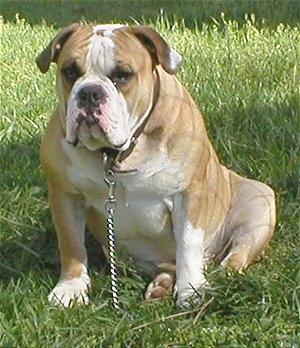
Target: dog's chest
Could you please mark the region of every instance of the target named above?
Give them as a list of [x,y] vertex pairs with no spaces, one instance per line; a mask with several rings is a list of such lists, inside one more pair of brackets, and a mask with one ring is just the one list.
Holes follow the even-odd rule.
[[[115,174],[114,179],[116,183],[115,195],[117,202],[114,219],[117,238],[118,242],[122,245],[135,257],[142,260],[157,263],[172,259],[174,255],[174,242],[171,219],[171,212],[173,208],[171,195],[177,192],[179,179],[177,169],[163,157],[142,162],[137,168],[136,172],[132,174]],[[104,181],[103,175],[104,171],[101,159],[95,160],[95,155],[91,153],[85,156],[79,156],[74,150],[67,154],[71,161],[67,171],[68,178],[76,188],[84,197],[86,207],[93,207],[95,211],[104,218],[108,215],[105,209],[105,201],[108,195],[108,188]]]

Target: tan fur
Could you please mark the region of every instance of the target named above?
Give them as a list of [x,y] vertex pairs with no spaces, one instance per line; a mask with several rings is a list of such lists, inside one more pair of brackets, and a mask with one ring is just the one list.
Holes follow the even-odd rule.
[[[151,271],[153,265],[161,272],[149,286],[146,297],[151,298],[163,297],[170,292],[174,278],[169,271],[177,266],[178,275],[186,273],[176,256],[175,247],[186,255],[185,245],[178,247],[178,243],[189,243],[180,232],[181,224],[192,233],[205,233],[202,257],[207,261],[218,260],[223,265],[242,272],[260,255],[272,236],[275,223],[275,207],[273,191],[266,185],[240,176],[221,165],[208,138],[202,117],[194,101],[173,74],[173,63],[168,61],[168,45],[151,29],[135,27],[117,31],[113,38],[116,48],[116,57],[137,72],[129,83],[120,88],[130,112],[137,121],[145,112],[149,103],[153,103],[151,114],[131,154],[120,163],[120,170],[137,169],[142,173],[148,170],[147,164],[155,166],[153,159],[157,157],[164,165],[164,153],[173,169],[156,169],[152,176],[146,175],[145,195],[161,193],[164,200],[152,207],[159,235],[149,235],[153,221],[147,220],[152,208],[148,205],[138,207],[137,214],[145,215],[145,228],[138,222],[135,233],[130,226],[126,231],[126,199],[135,196],[143,183],[139,177],[131,183],[130,176],[120,176],[118,198],[119,209],[116,214],[121,214],[120,240],[124,242],[128,252],[137,256],[137,263]],[[98,208],[106,200],[107,190],[101,177],[103,170],[100,151],[91,151],[83,147],[75,148],[65,142],[65,129],[66,109],[71,87],[62,77],[60,70],[68,61],[76,59],[80,68],[84,71],[89,39],[93,27],[76,27],[70,29],[73,33],[56,54],[58,67],[57,82],[60,103],[49,124],[42,142],[41,153],[42,164],[48,182],[50,203],[61,255],[61,280],[79,278],[87,258],[83,240],[84,221],[106,249],[107,244],[105,221],[105,211]],[[55,38],[38,60],[43,67],[49,66],[47,59],[51,59],[51,47],[66,39],[65,32]],[[133,246],[136,241],[139,246],[148,245],[152,252],[141,255]],[[140,38],[146,34],[156,48],[156,53]],[[139,198],[135,198],[128,204],[131,210]],[[148,260],[157,251],[157,259]],[[182,284],[178,281],[179,291],[183,293]],[[198,267],[202,272],[202,263]],[[131,213],[136,217],[135,210]]]

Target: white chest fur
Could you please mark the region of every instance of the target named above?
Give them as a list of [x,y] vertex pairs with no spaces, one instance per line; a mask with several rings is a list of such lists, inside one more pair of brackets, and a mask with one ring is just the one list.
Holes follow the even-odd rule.
[[[116,174],[115,179],[117,184],[115,193],[117,200],[117,208],[115,212],[115,229],[117,244],[123,247],[136,259],[141,261],[143,266],[148,263],[152,265],[168,262],[172,262],[175,258],[175,243],[172,229],[171,212],[173,208],[172,195],[176,193],[180,179],[177,167],[169,161],[164,153],[157,155],[153,158],[146,159],[137,166],[137,172],[132,174]],[[103,178],[103,167],[100,153],[91,152],[83,149],[76,149],[64,143],[64,149],[70,161],[67,174],[69,179],[76,188],[84,197],[87,207],[92,207],[103,216],[106,216],[105,206],[108,190]]]

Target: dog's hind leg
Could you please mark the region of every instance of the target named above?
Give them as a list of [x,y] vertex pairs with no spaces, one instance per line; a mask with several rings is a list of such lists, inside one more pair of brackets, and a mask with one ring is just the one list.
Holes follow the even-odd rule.
[[263,251],[273,234],[275,223],[275,202],[274,193],[270,187],[260,182],[243,178],[232,172],[231,177],[232,187],[235,193],[225,227],[228,232],[229,238],[229,246],[228,251],[221,263],[222,266],[231,268],[241,272],[254,262]]

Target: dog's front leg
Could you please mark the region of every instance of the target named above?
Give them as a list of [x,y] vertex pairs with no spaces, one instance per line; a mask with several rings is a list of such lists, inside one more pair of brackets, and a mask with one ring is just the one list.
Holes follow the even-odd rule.
[[204,243],[205,231],[201,228],[194,225],[188,219],[186,209],[181,198],[179,198],[174,201],[174,208],[172,215],[173,230],[176,243],[176,278],[175,291],[177,294],[177,305],[181,307],[185,307],[195,300],[195,301],[199,300],[197,296],[198,291],[208,286],[204,273]]
[[76,195],[66,192],[56,184],[54,187],[49,184],[49,199],[54,223],[58,239],[60,253],[61,267],[61,275],[58,283],[51,292],[48,297],[50,303],[61,306],[67,307],[71,306],[74,301],[86,304],[88,303],[88,297],[87,293],[90,285],[90,279],[87,272],[87,256],[84,241],[85,217],[85,209],[82,200]]

